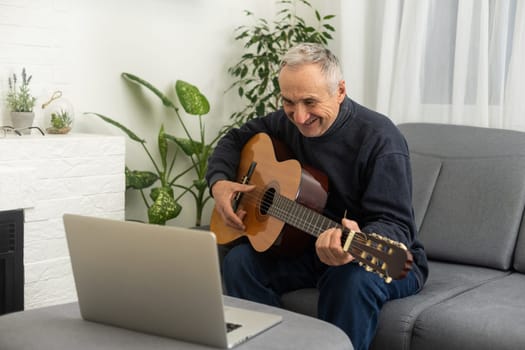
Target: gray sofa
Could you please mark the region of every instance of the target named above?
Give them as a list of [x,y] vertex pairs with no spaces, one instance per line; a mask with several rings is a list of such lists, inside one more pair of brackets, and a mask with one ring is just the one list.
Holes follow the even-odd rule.
[[[377,334],[370,349],[448,349],[525,349],[525,133],[496,129],[434,124],[411,123],[399,125],[408,142],[412,158],[414,188],[413,199],[417,224],[430,261],[430,276],[424,288],[418,295],[386,303],[381,311]],[[312,316],[316,315],[317,290],[305,289],[286,294],[282,299],[285,308]]]

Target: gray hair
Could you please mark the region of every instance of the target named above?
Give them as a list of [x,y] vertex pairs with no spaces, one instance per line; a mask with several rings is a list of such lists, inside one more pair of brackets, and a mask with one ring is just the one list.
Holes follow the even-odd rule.
[[343,80],[342,70],[338,59],[332,52],[320,44],[312,43],[300,43],[288,50],[281,62],[280,70],[286,66],[295,67],[308,64],[317,64],[321,66],[321,71],[324,75],[327,81],[330,93],[332,94],[336,92],[340,81]]

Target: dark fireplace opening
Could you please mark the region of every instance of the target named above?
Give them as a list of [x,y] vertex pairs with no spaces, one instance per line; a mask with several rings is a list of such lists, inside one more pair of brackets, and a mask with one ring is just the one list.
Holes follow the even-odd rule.
[[0,211],[0,315],[16,311],[20,311],[24,309],[24,276],[23,253],[23,232],[24,214],[22,209],[17,210]]

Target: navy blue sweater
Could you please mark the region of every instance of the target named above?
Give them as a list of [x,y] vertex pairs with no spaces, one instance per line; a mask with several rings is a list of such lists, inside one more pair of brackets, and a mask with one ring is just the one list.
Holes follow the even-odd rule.
[[422,244],[418,241],[412,205],[412,185],[411,168],[407,144],[403,136],[394,124],[386,117],[362,106],[347,97],[341,104],[338,116],[329,129],[320,137],[304,137],[288,119],[282,109],[263,117],[251,120],[240,128],[230,130],[219,142],[208,163],[207,181],[210,186],[220,179],[235,180],[242,146],[256,133],[263,132],[284,142],[301,164],[306,164],[321,171],[328,176],[329,193],[327,203],[323,214],[339,223],[346,210],[348,218],[356,221],[364,233],[376,232],[381,235],[403,243],[409,248],[414,257],[414,270],[422,287],[428,275],[428,264]]

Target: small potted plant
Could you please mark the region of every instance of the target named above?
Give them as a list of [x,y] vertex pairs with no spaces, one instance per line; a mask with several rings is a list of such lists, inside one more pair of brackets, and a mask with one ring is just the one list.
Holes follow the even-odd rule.
[[47,102],[42,104],[42,108],[44,111],[44,119],[47,120],[46,131],[49,134],[67,134],[71,130],[74,117],[73,107],[69,101],[62,97],[62,92],[58,90],[52,93],[52,95]]
[[33,109],[36,103],[36,98],[31,94],[29,86],[32,76],[28,76],[24,67],[21,73],[21,82],[15,73],[10,77],[8,79],[9,88],[6,99],[7,105],[11,113],[12,124],[15,129],[20,129],[22,133],[27,133],[31,132],[28,128],[32,126],[35,115]]
[[46,128],[47,133],[52,134],[64,134],[68,133],[71,129],[71,124],[73,120],[70,114],[67,110],[62,109],[51,113],[50,120],[50,127]]

